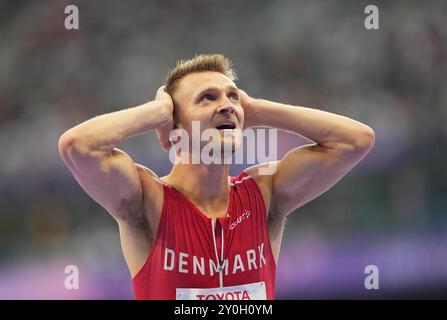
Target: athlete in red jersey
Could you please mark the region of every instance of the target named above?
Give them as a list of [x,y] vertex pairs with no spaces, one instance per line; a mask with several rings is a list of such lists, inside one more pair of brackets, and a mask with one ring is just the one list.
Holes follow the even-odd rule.
[[[181,61],[168,75],[165,85],[158,90],[154,101],[135,107],[99,116],[80,124],[64,133],[59,140],[59,150],[62,158],[85,191],[111,214],[118,223],[124,256],[132,277],[137,299],[274,299],[275,275],[285,219],[295,209],[310,201],[329,189],[353,168],[370,150],[374,143],[374,132],[368,126],[343,116],[310,108],[292,106],[250,97],[234,83],[234,73],[228,60],[221,55],[201,55],[187,61]],[[169,175],[159,178],[149,169],[133,162],[130,156],[116,147],[127,138],[156,129],[162,148],[167,152],[172,146],[168,138],[172,129],[181,129],[193,136],[192,121],[199,122],[201,132],[211,128],[221,130],[219,138],[222,149],[234,151],[237,147],[234,137],[223,134],[256,126],[267,126],[305,136],[315,143],[292,149],[279,161],[275,162],[276,169],[267,174],[263,170],[273,163],[262,163],[244,170],[238,177],[229,177],[229,165],[224,163],[198,164],[175,162]],[[188,160],[205,147],[205,142],[195,145],[190,141],[192,148],[186,155]],[[181,156],[176,150],[176,161]]]
[[218,218],[210,218],[172,186],[164,185],[164,204],[156,238],[147,262],[134,278],[135,293],[137,298],[146,299],[228,299],[274,299],[275,271],[276,267],[270,244],[265,206],[262,195],[253,179],[244,172],[238,178],[231,178],[230,198],[226,217]]

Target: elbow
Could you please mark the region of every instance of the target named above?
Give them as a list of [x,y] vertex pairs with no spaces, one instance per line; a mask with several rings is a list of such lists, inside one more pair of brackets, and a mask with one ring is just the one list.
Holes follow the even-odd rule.
[[375,143],[375,132],[369,127],[365,125],[360,129],[355,131],[351,137],[349,142],[339,143],[331,149],[336,149],[340,153],[350,157],[353,156],[356,158],[365,156],[373,147]]
[[58,148],[59,154],[64,163],[70,168],[70,169],[74,167],[73,161],[70,158],[70,151],[75,141],[74,136],[70,133],[70,129],[68,131],[61,135],[58,141]]
[[88,154],[88,150],[84,145],[81,138],[73,129],[70,129],[61,135],[58,141],[58,150],[61,157],[67,164],[73,163],[73,157],[76,156],[76,158],[82,155]]
[[75,144],[76,138],[74,134],[73,135],[70,129],[63,134],[59,137],[58,144],[58,150],[61,157],[65,160],[65,159],[73,145]]
[[368,126],[365,125],[356,135],[355,137],[354,148],[358,153],[366,154],[367,153],[374,147],[375,143],[375,133],[373,129]]

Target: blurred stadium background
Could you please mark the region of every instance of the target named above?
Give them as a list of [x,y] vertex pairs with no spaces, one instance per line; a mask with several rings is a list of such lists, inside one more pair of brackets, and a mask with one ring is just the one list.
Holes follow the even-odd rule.
[[[181,0],[154,1],[57,0],[51,1],[0,1],[0,299],[134,299],[130,278],[122,256],[117,227],[113,219],[82,190],[60,160],[57,149],[58,138],[65,130],[93,116],[140,104],[153,98],[167,71],[178,59],[191,57],[198,53],[223,53],[232,59],[239,74],[238,85],[251,95],[302,106],[314,107],[354,118],[371,126],[376,131],[376,145],[368,157],[336,186],[312,202],[300,208],[288,219],[277,275],[277,299],[346,298],[447,298],[447,89],[447,1],[230,1]],[[136,161],[152,168],[160,175],[168,174],[170,167],[167,155],[160,150],[154,132],[130,139],[122,146]],[[380,12],[380,30],[369,31],[364,28],[364,7],[369,4],[378,5]],[[69,4],[77,5],[80,12],[80,30],[67,31],[64,27],[64,7]],[[366,290],[364,268],[372,263],[380,269],[380,290]],[[64,289],[65,265],[78,265],[80,274],[79,290]],[[307,141],[299,137],[281,134],[279,155]],[[242,168],[234,166],[232,175]]]

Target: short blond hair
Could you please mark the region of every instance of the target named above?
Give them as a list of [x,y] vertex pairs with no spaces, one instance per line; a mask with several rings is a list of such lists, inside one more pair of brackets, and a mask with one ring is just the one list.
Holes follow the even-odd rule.
[[219,72],[223,74],[233,81],[237,79],[236,71],[233,68],[232,62],[227,58],[221,54],[200,54],[191,59],[178,61],[175,67],[168,72],[165,81],[165,91],[172,96],[177,88],[180,81],[183,77],[190,73],[196,72],[211,71]]

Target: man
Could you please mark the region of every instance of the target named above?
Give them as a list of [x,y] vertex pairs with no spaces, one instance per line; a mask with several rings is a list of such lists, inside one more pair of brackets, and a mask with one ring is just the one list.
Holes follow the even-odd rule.
[[[99,116],[78,125],[64,133],[59,140],[60,155],[79,183],[89,195],[109,212],[118,223],[123,253],[131,274],[137,299],[274,299],[276,265],[279,255],[284,223],[288,214],[328,190],[354,167],[371,149],[375,140],[373,130],[366,125],[346,117],[314,109],[292,106],[250,97],[234,83],[235,75],[229,60],[221,55],[200,55],[190,60],[180,62],[168,74],[165,85],[158,90],[154,101],[132,108]],[[238,177],[229,177],[229,165],[224,163],[196,163],[177,161],[167,176],[159,178],[149,169],[133,162],[130,156],[116,147],[129,137],[155,130],[165,152],[173,146],[168,137],[172,129],[184,130],[192,138],[194,121],[200,125],[200,133],[210,129],[221,132],[219,144],[234,151],[237,146],[231,133],[251,127],[266,126],[302,135],[315,142],[291,150],[278,162],[271,174],[260,174],[270,164],[262,163],[244,170]],[[202,150],[206,142],[194,145],[189,141],[190,148],[185,157],[190,160],[193,154]]]

